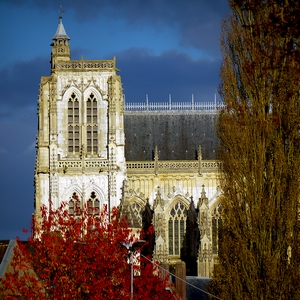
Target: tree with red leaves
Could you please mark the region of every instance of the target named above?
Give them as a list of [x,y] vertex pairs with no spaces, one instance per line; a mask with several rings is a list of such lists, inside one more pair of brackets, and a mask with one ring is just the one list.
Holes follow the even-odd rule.
[[[131,295],[130,285],[130,267],[126,248],[121,245],[125,242],[133,243],[136,239],[129,228],[127,220],[119,220],[119,212],[115,207],[112,211],[109,222],[107,209],[97,213],[92,213],[87,209],[78,210],[74,215],[70,215],[64,203],[59,209],[55,210],[42,207],[40,217],[34,217],[32,224],[32,234],[27,243],[18,242],[14,250],[14,254],[11,264],[13,272],[8,272],[1,280],[0,294],[6,299],[130,299]],[[153,264],[146,261],[140,264],[139,276],[134,278],[134,299],[174,299],[172,294],[167,290],[168,278],[160,276]]]

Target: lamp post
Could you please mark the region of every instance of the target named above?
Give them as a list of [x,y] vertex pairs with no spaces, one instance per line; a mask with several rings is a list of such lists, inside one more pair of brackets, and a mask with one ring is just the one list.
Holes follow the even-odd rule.
[[140,249],[143,245],[145,242],[145,240],[139,240],[133,243],[129,242],[122,242],[121,244],[126,248],[129,255],[130,270],[131,274],[130,287],[130,295],[131,295],[130,299],[133,300],[133,259],[134,253]]

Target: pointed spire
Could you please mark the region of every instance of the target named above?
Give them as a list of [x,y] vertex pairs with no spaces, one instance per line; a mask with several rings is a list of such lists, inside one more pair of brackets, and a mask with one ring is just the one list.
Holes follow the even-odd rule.
[[67,34],[65,30],[64,26],[62,22],[62,16],[59,16],[59,22],[56,33],[55,32],[55,36],[51,39],[53,40],[60,39],[66,39],[70,40],[70,39]]
[[59,22],[55,36],[52,38],[53,42],[51,45],[52,46],[51,61],[51,69],[53,70],[56,68],[59,61],[64,61],[62,62],[70,61],[70,50],[69,41],[70,39],[66,33],[65,29],[62,22],[62,18],[63,17],[59,16]]
[[204,204],[208,207],[208,198],[206,196],[205,187],[203,184],[202,187],[201,198]]
[[203,185],[202,186],[201,197],[202,199],[206,198],[206,193],[204,188],[206,187]]
[[202,185],[201,197],[198,199],[197,208],[198,209],[200,209],[203,203],[208,209],[208,198],[206,197],[205,186],[206,185]]
[[161,197],[160,186],[158,186],[157,189],[156,197],[155,197],[153,205],[153,209],[154,209],[159,205],[160,205],[162,209],[164,206],[163,199]]

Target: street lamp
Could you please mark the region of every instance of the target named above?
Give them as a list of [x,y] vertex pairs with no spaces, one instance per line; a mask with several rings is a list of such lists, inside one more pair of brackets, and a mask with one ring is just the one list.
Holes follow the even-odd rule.
[[140,249],[146,241],[144,240],[139,240],[133,243],[129,242],[122,242],[121,244],[126,248],[129,255],[129,260],[131,271],[131,272],[130,291],[131,295],[130,299],[133,300],[133,259],[134,253]]

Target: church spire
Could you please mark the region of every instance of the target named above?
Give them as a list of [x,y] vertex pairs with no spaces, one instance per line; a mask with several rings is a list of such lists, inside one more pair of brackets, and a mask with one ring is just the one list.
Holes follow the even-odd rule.
[[57,30],[55,36],[51,39],[55,40],[60,39],[65,39],[70,40],[70,39],[66,33],[64,26],[62,22],[62,16],[59,16],[59,22]]
[[51,61],[51,66],[52,70],[56,68],[56,65],[58,61],[69,61],[70,59],[70,47],[68,42],[70,39],[67,34],[65,30],[64,26],[62,22],[62,16],[59,16],[59,23],[55,34],[53,38],[52,39],[54,42],[50,45],[52,46]]

